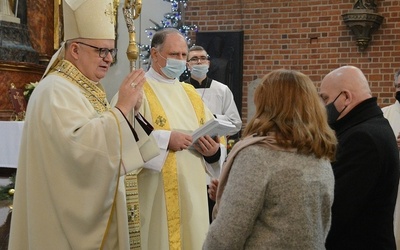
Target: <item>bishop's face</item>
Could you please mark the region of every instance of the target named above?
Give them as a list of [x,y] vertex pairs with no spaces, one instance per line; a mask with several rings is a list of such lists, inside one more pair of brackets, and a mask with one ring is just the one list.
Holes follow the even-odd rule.
[[80,42],[76,42],[77,46],[76,48],[78,52],[78,57],[76,65],[81,72],[87,77],[91,80],[97,82],[105,77],[114,59],[113,54],[117,52],[114,47],[115,41],[110,39],[105,40],[91,39],[85,39]]

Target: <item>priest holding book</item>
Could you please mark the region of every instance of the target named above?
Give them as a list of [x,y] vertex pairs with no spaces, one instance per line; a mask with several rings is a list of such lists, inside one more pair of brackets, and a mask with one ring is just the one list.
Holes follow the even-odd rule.
[[[144,92],[143,102],[139,111],[151,123],[154,128],[153,134],[162,153],[145,164],[146,168],[142,169],[137,176],[138,180],[139,198],[141,249],[156,249],[160,250],[177,249],[201,250],[209,225],[207,204],[206,173],[214,176],[220,173],[219,159],[220,155],[219,141],[218,137],[212,138],[207,135],[202,137],[194,144],[195,150],[188,150],[193,143],[192,133],[208,121],[214,118],[212,113],[205,105],[196,91],[191,85],[179,81],[179,77],[185,69],[188,50],[186,40],[178,30],[173,28],[167,28],[157,32],[153,37],[151,43],[151,60],[152,66],[145,75],[147,81],[143,88]],[[116,102],[115,97],[112,103]]]

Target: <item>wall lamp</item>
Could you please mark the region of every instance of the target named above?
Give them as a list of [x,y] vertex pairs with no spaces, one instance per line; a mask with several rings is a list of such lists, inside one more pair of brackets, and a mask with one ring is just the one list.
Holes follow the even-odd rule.
[[342,17],[345,23],[352,31],[356,38],[356,43],[360,51],[365,51],[369,44],[372,38],[372,33],[378,29],[383,21],[384,17],[378,14],[377,13],[377,5],[374,0],[358,0],[355,4],[352,10],[347,13],[342,15]]

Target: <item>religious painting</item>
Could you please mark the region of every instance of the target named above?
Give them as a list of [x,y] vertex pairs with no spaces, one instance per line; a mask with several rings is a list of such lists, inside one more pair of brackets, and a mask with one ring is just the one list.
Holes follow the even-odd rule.
[[9,94],[11,101],[13,105],[14,111],[15,112],[14,115],[13,120],[21,121],[25,119],[25,115],[27,104],[27,102],[23,93],[24,91],[25,90],[16,88],[14,84],[11,84],[11,88],[9,90]]

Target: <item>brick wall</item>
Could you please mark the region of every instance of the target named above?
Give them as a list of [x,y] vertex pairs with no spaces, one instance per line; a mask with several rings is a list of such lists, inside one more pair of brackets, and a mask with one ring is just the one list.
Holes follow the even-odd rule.
[[323,77],[332,70],[344,65],[353,65],[361,68],[369,81],[374,96],[378,97],[378,103],[383,107],[395,101],[394,96],[393,77],[396,70],[400,69],[400,1],[396,0],[376,1],[378,7],[377,12],[385,18],[378,31],[373,33],[371,42],[365,52],[359,52],[352,32],[345,24],[341,16],[353,9],[355,0],[301,0],[297,1],[279,0],[193,0],[187,2],[187,6],[184,12],[185,18],[185,24],[196,24],[200,31],[244,31],[244,45],[242,115],[246,123],[248,83],[275,69],[285,68],[298,70],[308,75],[318,87]]

